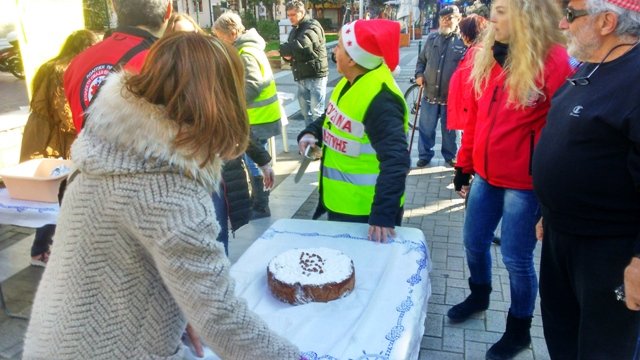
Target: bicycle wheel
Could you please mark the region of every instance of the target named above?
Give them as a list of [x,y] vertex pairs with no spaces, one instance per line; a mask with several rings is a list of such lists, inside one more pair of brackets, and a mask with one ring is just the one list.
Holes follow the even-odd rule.
[[8,59],[8,69],[16,78],[20,79],[24,79],[26,77],[25,76],[21,59],[17,56]]
[[420,89],[420,85],[414,84],[408,88],[404,94],[404,98],[406,102],[410,112],[409,117],[409,129],[412,130],[416,125],[417,119],[416,115],[419,110],[420,106],[420,101],[419,97]]

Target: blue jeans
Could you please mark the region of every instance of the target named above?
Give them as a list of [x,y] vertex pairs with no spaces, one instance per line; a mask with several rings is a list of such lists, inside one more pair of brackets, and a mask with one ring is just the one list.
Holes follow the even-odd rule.
[[421,104],[421,109],[419,117],[419,138],[418,147],[420,160],[430,161],[433,157],[435,153],[433,149],[436,141],[436,130],[439,118],[441,127],[442,141],[441,153],[445,161],[450,161],[455,159],[457,153],[456,134],[456,130],[447,130],[447,114],[446,105],[432,104],[428,102],[423,98]]
[[[256,163],[245,153],[243,155],[243,159],[247,167],[247,169],[251,177],[261,176],[262,174],[259,169]],[[259,145],[266,149],[267,140],[265,139],[258,139],[257,141]]]
[[321,78],[313,78],[303,79],[298,81],[298,92],[297,94],[301,112],[304,118],[305,124],[308,125],[322,115],[325,110],[326,90],[328,77]]
[[502,217],[501,236],[501,246],[502,258],[509,275],[510,282],[511,304],[510,311],[515,317],[522,318],[532,316],[538,289],[538,283],[534,266],[533,254],[537,241],[535,235],[535,226],[540,216],[540,212],[537,198],[532,190],[518,190],[508,189],[492,186],[480,177],[476,176],[471,187],[467,205],[463,230],[464,243],[471,277],[470,281],[475,284],[491,284],[491,245],[495,230]]

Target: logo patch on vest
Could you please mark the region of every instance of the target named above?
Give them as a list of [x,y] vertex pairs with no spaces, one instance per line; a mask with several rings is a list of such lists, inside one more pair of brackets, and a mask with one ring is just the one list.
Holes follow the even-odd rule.
[[361,144],[355,141],[347,139],[342,138],[332,133],[327,129],[323,129],[323,145],[327,146],[336,151],[351,157],[355,157],[359,156],[360,152],[360,148]]
[[332,101],[328,105],[326,111],[326,115],[334,126],[341,130],[350,134],[357,137],[362,137],[364,133],[364,126],[361,122],[353,120],[346,115],[338,109]]
[[95,67],[87,73],[82,83],[81,88],[80,97],[81,95],[81,105],[84,111],[86,110],[102,85],[105,79],[110,72],[113,67],[113,64],[103,64]]

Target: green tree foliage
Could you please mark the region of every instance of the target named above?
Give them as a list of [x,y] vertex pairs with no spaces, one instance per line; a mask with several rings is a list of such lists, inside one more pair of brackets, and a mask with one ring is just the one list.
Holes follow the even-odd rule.
[[279,26],[277,21],[273,20],[261,20],[257,22],[256,27],[257,32],[267,41],[279,39]]
[[109,12],[107,4],[107,0],[83,0],[83,8],[85,23],[85,28],[92,30],[104,30],[109,24]]

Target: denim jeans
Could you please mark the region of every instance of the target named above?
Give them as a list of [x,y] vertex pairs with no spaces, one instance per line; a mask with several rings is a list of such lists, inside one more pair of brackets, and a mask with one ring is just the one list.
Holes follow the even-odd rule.
[[[259,168],[255,162],[245,153],[244,155],[243,153],[243,159],[247,167],[248,172],[251,177],[261,176],[262,174],[259,169]],[[257,142],[261,146],[266,149],[267,140],[265,139],[258,139]]]
[[326,90],[328,77],[324,77],[322,78],[314,78],[302,79],[297,82],[298,86],[298,92],[297,94],[301,112],[304,118],[305,124],[308,125],[322,115],[325,110]]
[[421,104],[421,109],[419,117],[419,138],[418,147],[420,160],[430,161],[433,157],[435,153],[433,149],[436,141],[436,130],[439,118],[441,127],[442,141],[441,153],[445,161],[450,161],[455,159],[457,153],[456,130],[447,130],[447,111],[446,105],[432,104],[428,102],[423,98]]
[[534,266],[533,254],[537,241],[535,235],[535,226],[540,216],[539,204],[533,191],[508,189],[493,186],[477,175],[473,180],[468,200],[463,231],[464,242],[472,284],[491,284],[491,245],[495,230],[502,217],[501,234],[501,245],[502,259],[509,274],[510,283],[511,303],[510,311],[515,317],[522,318],[532,316],[538,289],[538,283]]

